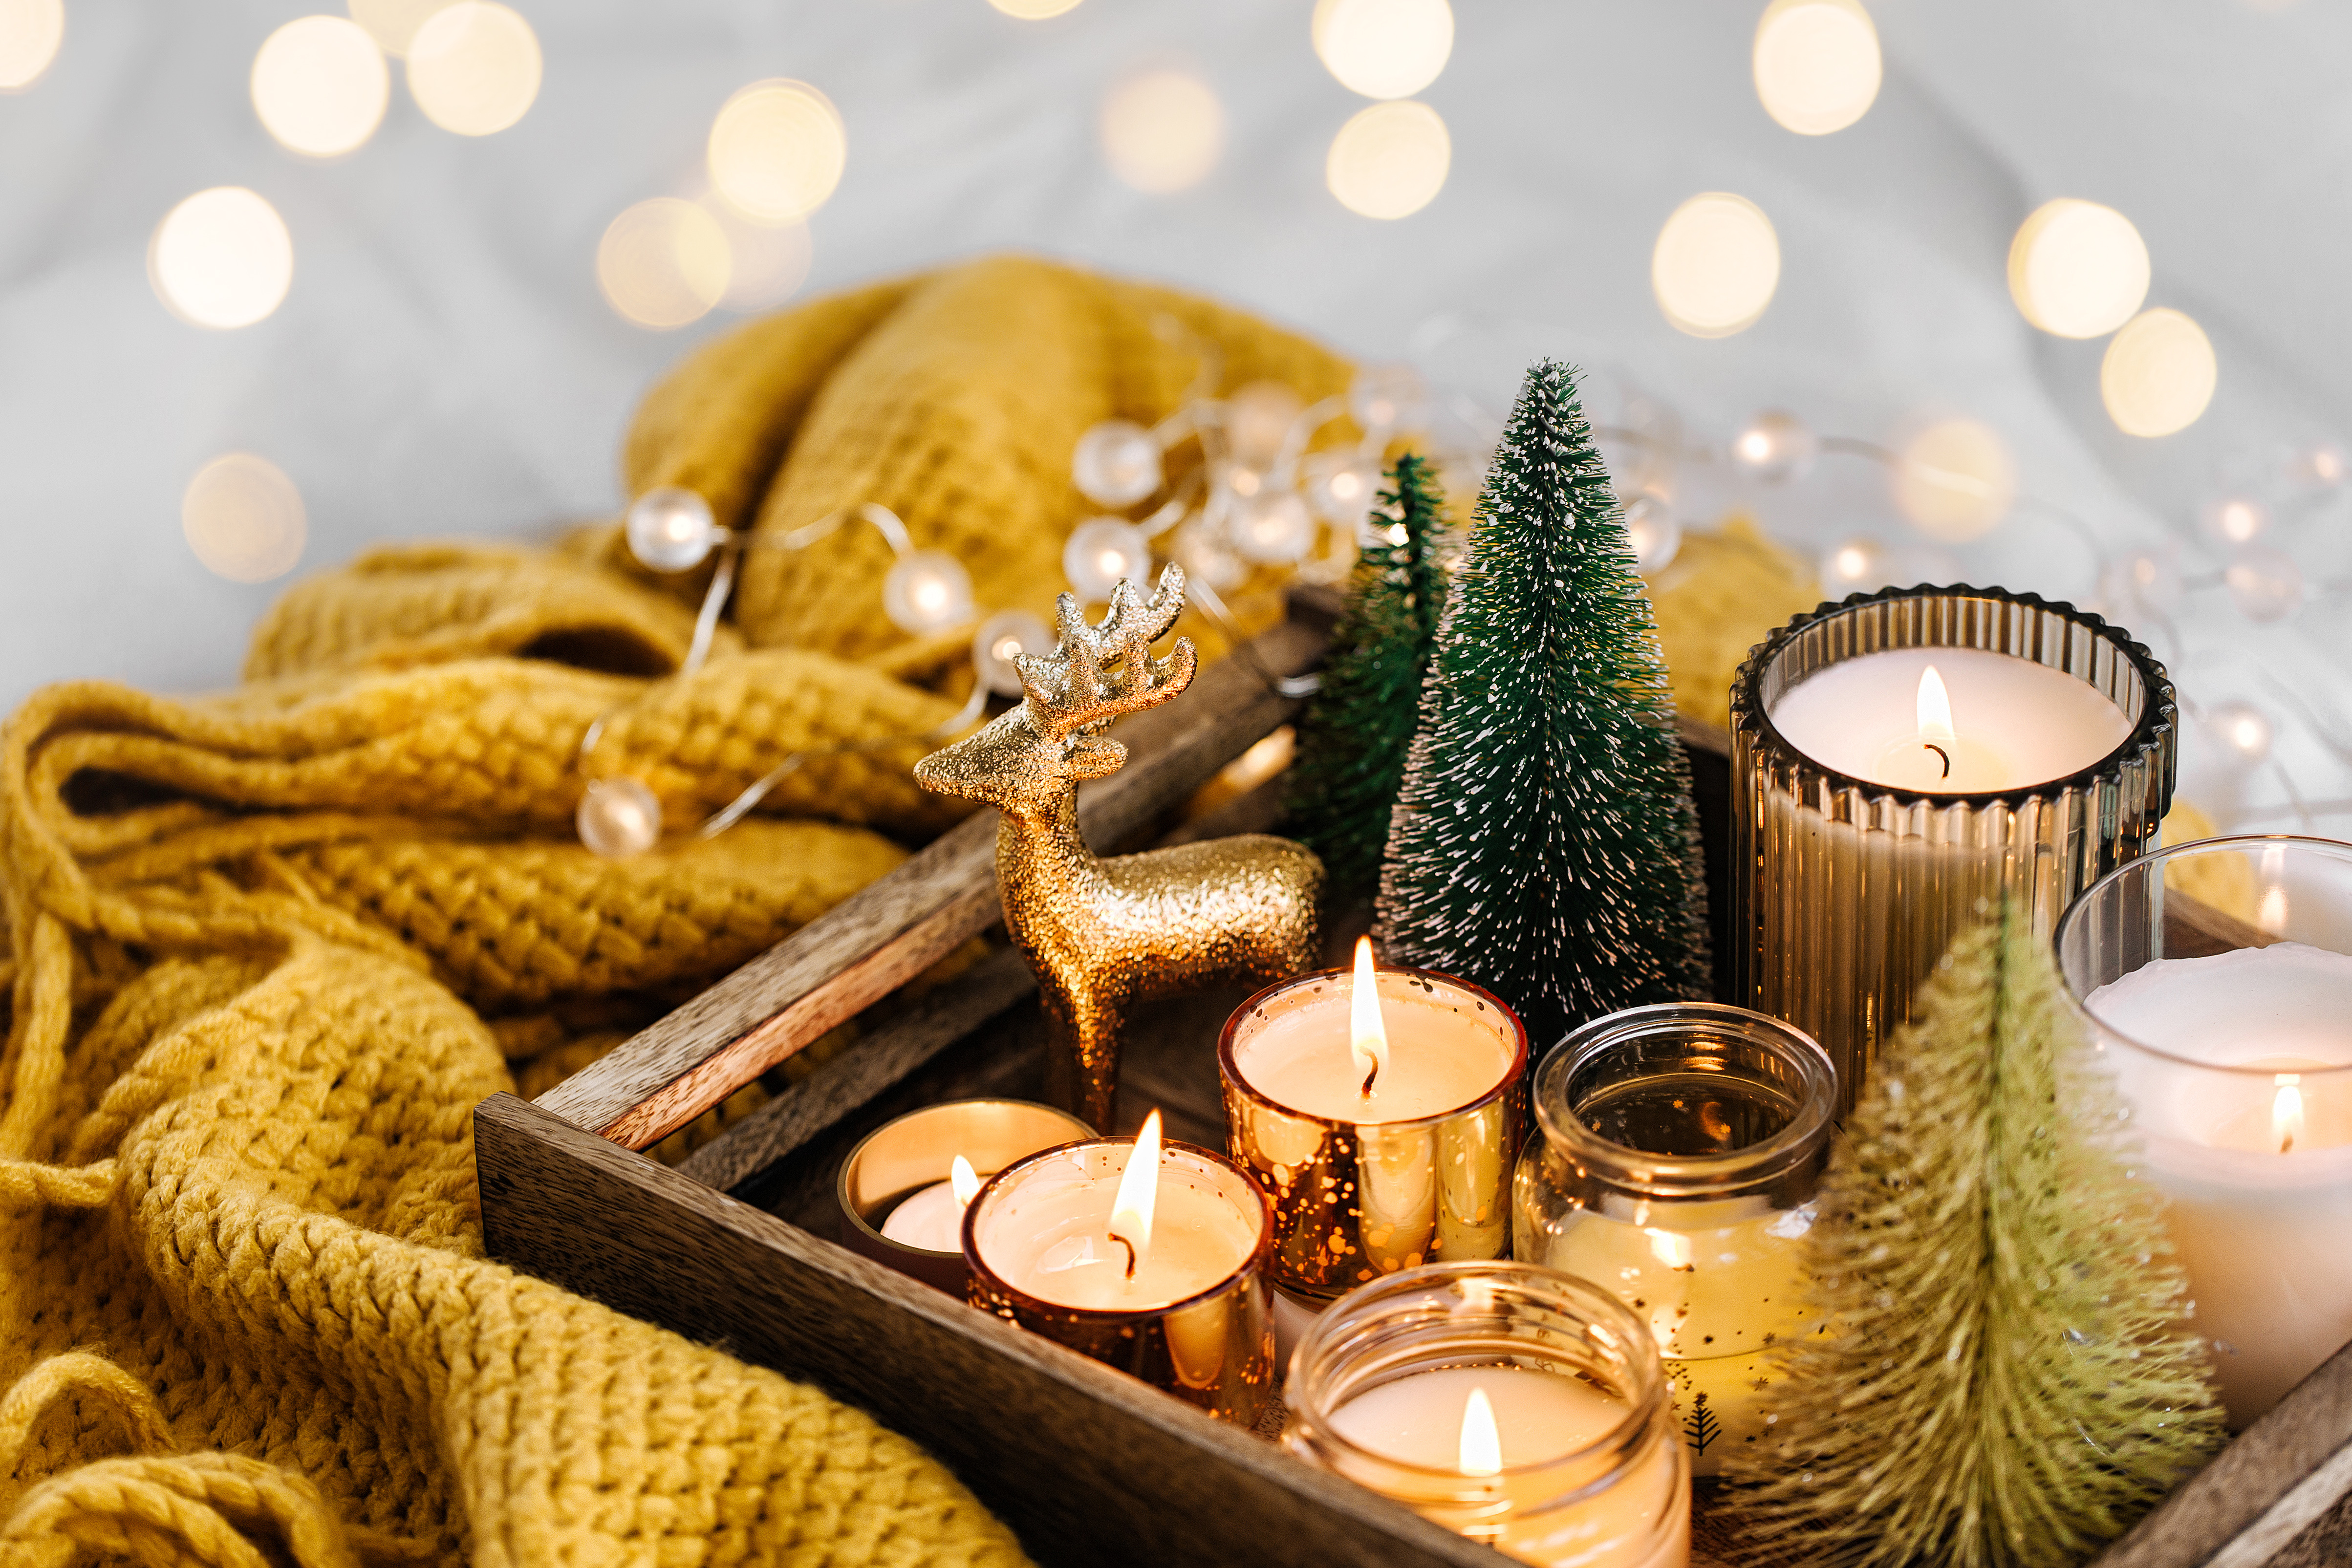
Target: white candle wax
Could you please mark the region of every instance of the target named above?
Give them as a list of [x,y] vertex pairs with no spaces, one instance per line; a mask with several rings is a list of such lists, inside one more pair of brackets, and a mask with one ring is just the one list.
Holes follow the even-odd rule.
[[[1937,647],[1884,651],[1831,664],[1784,692],[1769,707],[1770,721],[1790,745],[1821,766],[1883,787],[1937,793],[1970,793],[2033,788],[2092,767],[2116,748],[2130,735],[2131,719],[2096,689],[2065,672],[2007,654],[1969,648]],[[1920,695],[1923,675],[1932,664],[1949,696],[1949,736],[1923,732]],[[1930,740],[1950,757],[1948,775]]]
[[1234,1046],[1234,1066],[1251,1088],[1280,1106],[1328,1120],[1369,1125],[1428,1118],[1461,1108],[1496,1088],[1508,1071],[1517,1051],[1497,1013],[1478,1010],[1471,1000],[1442,985],[1427,993],[1391,970],[1381,987],[1381,1015],[1388,1032],[1389,1058],[1368,1095],[1351,1047],[1349,981],[1338,981],[1322,995],[1272,1014]]
[[1150,1232],[1131,1280],[1127,1277],[1128,1249],[1110,1236],[1110,1220],[1122,1168],[1091,1169],[1069,1152],[1055,1155],[975,1225],[974,1241],[982,1261],[1005,1283],[1037,1300],[1070,1307],[1109,1312],[1152,1311],[1199,1294],[1233,1279],[1257,1247],[1263,1211],[1244,1211],[1182,1150],[1168,1150],[1162,1156]]
[[952,1182],[943,1181],[917,1191],[895,1207],[879,1229],[885,1239],[908,1247],[950,1253],[961,1252],[961,1233],[965,1203],[954,1191]]
[[2168,1199],[2167,1225],[2192,1288],[2196,1329],[2212,1342],[2214,1366],[2234,1424],[2256,1417],[2352,1336],[2352,956],[2299,944],[2284,943],[2207,956],[2156,960],[2095,991],[2086,1004],[2095,1019],[2126,1039],[2210,1068],[2124,1049],[2110,1051],[2119,1091],[2131,1106],[2149,1170]]
[[[1592,1477],[1509,1472],[1560,1459],[1605,1438],[1626,1421],[1632,1408],[1621,1399],[1570,1376],[1507,1366],[1451,1367],[1407,1375],[1370,1388],[1335,1409],[1328,1421],[1333,1432],[1358,1447],[1393,1461],[1435,1470],[1455,1470],[1461,1458],[1463,1422],[1473,1389],[1484,1391],[1491,1406],[1505,1473],[1479,1479],[1465,1475],[1465,1487],[1482,1487],[1525,1508],[1535,1508]],[[1581,1568],[1663,1568],[1688,1561],[1688,1495],[1673,1446],[1660,1443],[1636,1461],[1637,1469],[1588,1498],[1558,1509],[1508,1516],[1493,1546],[1522,1561]]]

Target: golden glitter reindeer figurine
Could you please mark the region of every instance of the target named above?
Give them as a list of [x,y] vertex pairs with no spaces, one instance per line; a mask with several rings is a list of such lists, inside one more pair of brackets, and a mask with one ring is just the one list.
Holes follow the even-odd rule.
[[1167,657],[1153,660],[1149,647],[1171,627],[1184,605],[1184,574],[1171,563],[1148,601],[1124,580],[1114,589],[1104,622],[1091,628],[1073,595],[1057,601],[1058,644],[1052,655],[1016,658],[1025,699],[971,737],[920,761],[914,775],[924,788],[1000,808],[997,865],[1006,926],[1035,973],[1054,1036],[1048,1068],[1052,1097],[1102,1130],[1110,1128],[1121,1028],[1134,1004],[1225,980],[1287,978],[1308,968],[1319,953],[1317,904],[1324,873],[1319,860],[1301,844],[1269,835],[1243,835],[1108,859],[1096,858],[1079,835],[1076,786],[1117,772],[1128,759],[1126,747],[1100,733],[1114,718],[1166,702],[1184,690],[1198,667],[1192,642],[1179,637]]

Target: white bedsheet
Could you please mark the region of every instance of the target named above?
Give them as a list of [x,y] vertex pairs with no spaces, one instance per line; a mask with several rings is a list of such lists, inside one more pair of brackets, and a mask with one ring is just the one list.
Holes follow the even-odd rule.
[[[666,334],[624,324],[599,296],[592,258],[604,225],[632,201],[694,191],[709,117],[733,89],[764,75],[805,78],[839,104],[850,138],[846,180],[814,222],[815,289],[996,247],[1025,246],[1218,292],[1371,357],[1397,356],[1434,317],[1471,319],[1491,397],[1524,356],[1548,348],[1623,367],[1717,443],[1757,407],[1789,406],[1825,431],[1885,440],[1929,413],[1967,413],[2003,432],[2028,491],[2080,517],[2112,549],[2190,529],[2198,506],[2320,437],[2352,437],[2352,313],[2343,308],[2352,205],[2352,11],[2316,0],[2272,13],[2232,0],[1878,0],[1887,82],[1865,120],[1827,139],[1797,138],[1766,119],[1748,77],[1755,0],[1459,0],[1455,54],[1425,98],[1452,129],[1454,172],[1433,205],[1396,224],[1350,215],[1322,187],[1324,151],[1357,99],[1316,62],[1304,0],[1087,0],[1062,19],[1023,24],[972,0],[516,0],[545,46],[545,88],[520,125],[478,141],[434,129],[401,89],[377,138],[343,162],[308,164],[278,149],[253,116],[246,79],[260,39],[302,9],[288,4],[69,0],[67,44],[48,77],[0,109],[0,704],[49,681],[90,675],[184,690],[233,680],[248,623],[278,588],[215,579],[181,539],[179,495],[204,460],[245,447],[286,468],[309,506],[308,570],[389,538],[521,532],[616,506],[615,439],[647,380],[726,317]],[[2141,627],[2199,705],[2244,696],[2276,717],[2280,767],[2229,777],[2192,734],[2186,792],[2228,823],[2352,831],[2352,681],[2347,677],[2352,505],[2334,501],[2280,525],[2321,598],[2287,626],[2251,627],[2213,587],[2193,591],[2172,628]],[[2110,202],[2137,224],[2155,257],[2151,299],[2195,315],[2220,350],[2221,392],[2197,426],[2157,443],[2117,434],[2098,404],[2098,344],[2059,341],[2027,328],[2007,298],[2002,258],[2019,220],[2056,194]],[[293,291],[268,320],[231,333],[186,327],[157,302],[144,274],[149,234],[182,196],[220,183],[250,184],[278,206],[295,236]],[[1674,205],[1704,189],[1739,191],[1770,214],[1784,253],[1780,290],[1759,326],[1729,340],[1699,342],[1666,327],[1648,291],[1650,244]],[[1172,197],[1131,193],[1105,168],[1093,131],[1101,92],[1121,73],[1160,60],[1198,68],[1226,105],[1229,148],[1205,184]],[[1694,490],[1689,507],[1746,503],[1808,549],[1854,530],[1900,534],[1877,470],[1833,458],[1806,485],[1746,496]],[[2095,588],[2088,552],[2061,527],[2025,515],[1957,556],[1968,579],[2080,597]],[[2192,542],[2192,578],[2221,563]]]

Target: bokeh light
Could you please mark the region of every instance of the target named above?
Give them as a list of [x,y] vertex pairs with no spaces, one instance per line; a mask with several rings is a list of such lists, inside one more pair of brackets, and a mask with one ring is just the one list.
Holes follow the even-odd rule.
[[2200,327],[2184,313],[2166,307],[2144,311],[2123,327],[2109,343],[2100,370],[2103,402],[2118,428],[2127,434],[2152,438],[2171,434],[2196,422],[2210,403],[2219,378],[2213,346]]
[[62,0],[0,0],[0,92],[18,91],[32,86],[48,68],[61,47],[65,21]]
[[1715,192],[1694,196],[1676,208],[1662,228],[1653,253],[1653,286],[1658,303],[1672,326],[1702,339],[1730,336],[1753,324],[1767,308],[1777,287],[1781,264],[1777,237],[1768,216],[1751,202],[1734,193]]
[[1825,135],[1853,124],[1869,110],[1882,85],[1883,63],[1875,27],[1859,0],[1771,0],[1759,21],[1753,46],[1753,76],[1759,99],[1770,118],[1788,130],[1804,135]]
[[719,306],[739,314],[772,310],[791,299],[806,281],[813,265],[813,237],[807,224],[795,221],[775,225],[748,222],[730,205],[712,193],[698,204],[721,225],[730,251],[730,277]]
[[1335,78],[1349,89],[1375,99],[1402,99],[1421,91],[1438,77],[1448,60],[1454,41],[1454,20],[1448,0],[1318,0],[1312,16],[1311,33],[1316,52]]
[[257,53],[250,77],[250,91],[257,115],[272,136],[289,150],[308,156],[328,158],[348,153],[366,142],[380,124],[389,101],[390,76],[382,50],[365,29],[353,21],[330,16],[310,16],[288,23],[270,35]]
[[541,82],[542,60],[537,37],[522,16],[493,0],[458,0],[434,12],[417,26],[406,50],[408,84],[421,110],[434,124],[459,135],[481,136],[501,131],[520,120],[534,102]]
[[429,17],[457,0],[346,0],[350,17],[363,28],[384,52],[396,57],[405,55],[417,31]]
[[1425,104],[1406,100],[1375,104],[1360,111],[1343,125],[1331,145],[1327,161],[1327,183],[1333,194],[1351,211],[1375,219],[1399,219],[1419,211],[1436,196],[1445,181],[1450,165],[1450,138],[1442,118]]
[[1891,477],[1897,508],[1923,533],[1946,543],[1968,543],[1992,530],[2009,515],[2017,496],[2016,466],[2005,442],[1996,431],[1975,420],[1956,417],[1927,425],[1906,444]]
[[754,222],[781,224],[802,218],[819,208],[837,188],[846,162],[845,132],[839,112],[823,93],[806,83],[781,78],[757,82],[732,94],[716,116],[708,142],[707,163],[712,184],[721,197]]
[[1115,86],[1106,97],[1100,114],[1100,131],[1106,158],[1114,172],[1130,187],[1150,193],[1172,193],[1196,184],[1214,168],[1223,146],[1224,112],[1213,89],[1195,74],[1179,69],[1157,69],[1134,76]]
[[159,225],[150,246],[149,267],[152,285],[167,307],[191,324],[217,329],[237,329],[266,319],[284,298],[290,285],[293,259],[289,231],[274,208],[257,193],[243,187],[217,187],[192,195],[174,207]]
[[2054,335],[2072,338],[2096,338],[2117,329],[2138,310],[2150,285],[2150,261],[2145,243],[2130,221],[2112,208],[2084,201],[2063,197],[2040,206],[2018,229],[2009,254],[2008,275],[2013,300],[2030,323]]
[[989,0],[992,5],[1004,15],[1024,20],[1041,20],[1062,15],[1075,7],[1080,0]]
[[184,538],[202,563],[215,575],[237,582],[257,583],[282,576],[299,561],[308,535],[305,510],[299,489],[285,473],[269,461],[249,453],[233,452],[213,459],[197,471],[183,493],[182,517]]
[[634,324],[657,329],[679,328],[703,317],[726,296],[732,277],[732,250],[720,223],[699,205],[667,196],[641,202],[625,210],[609,225],[599,243],[596,260],[599,283],[614,310]]

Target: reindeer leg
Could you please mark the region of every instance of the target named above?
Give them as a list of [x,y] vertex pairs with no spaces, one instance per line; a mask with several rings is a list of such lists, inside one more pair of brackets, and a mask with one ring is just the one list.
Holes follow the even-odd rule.
[[1045,1086],[1049,1102],[1076,1115],[1104,1134],[1112,1132],[1117,1091],[1121,1014],[1092,993],[1069,994],[1055,987],[1046,987],[1041,995],[1049,1029]]

